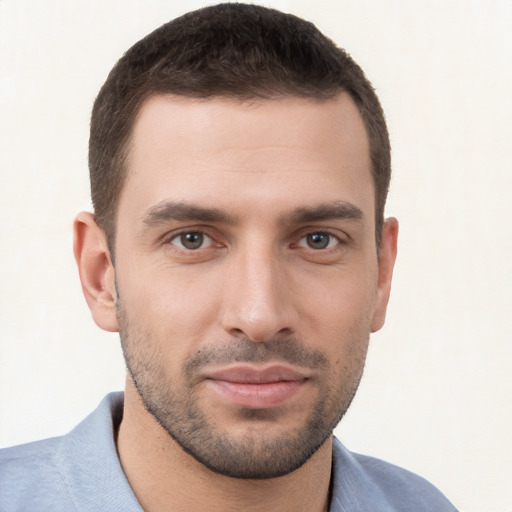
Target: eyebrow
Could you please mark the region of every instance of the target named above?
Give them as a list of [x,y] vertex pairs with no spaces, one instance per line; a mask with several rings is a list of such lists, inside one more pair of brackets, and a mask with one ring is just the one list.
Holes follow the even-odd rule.
[[172,221],[193,221],[214,222],[229,223],[234,221],[233,216],[224,210],[217,208],[207,208],[183,202],[176,202],[164,200],[148,209],[144,214],[142,218],[142,223],[149,227],[154,227]]
[[300,207],[281,217],[281,222],[287,224],[300,224],[304,223],[338,219],[342,220],[359,221],[363,221],[365,217],[363,211],[359,208],[351,203],[342,201],[321,204],[313,207]]
[[[204,207],[184,202],[177,202],[164,200],[149,208],[142,216],[142,223],[149,227],[155,227],[173,221],[190,221],[228,223],[236,223],[237,219],[223,209],[210,207]],[[342,201],[331,202],[309,207],[299,207],[279,217],[279,224],[298,224],[328,220],[338,219],[354,221],[364,221],[364,214],[361,209],[350,203]]]

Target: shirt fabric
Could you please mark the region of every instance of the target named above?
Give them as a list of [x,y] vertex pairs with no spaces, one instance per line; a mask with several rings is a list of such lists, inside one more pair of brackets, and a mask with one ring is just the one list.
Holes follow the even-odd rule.
[[[122,417],[123,393],[111,393],[101,402],[97,409],[67,435],[0,450],[0,512],[143,512],[125,476],[118,457],[114,440],[114,432]],[[456,512],[455,508],[436,488],[419,476],[377,459],[352,453],[345,448],[338,440],[334,438],[332,488],[330,512]]]

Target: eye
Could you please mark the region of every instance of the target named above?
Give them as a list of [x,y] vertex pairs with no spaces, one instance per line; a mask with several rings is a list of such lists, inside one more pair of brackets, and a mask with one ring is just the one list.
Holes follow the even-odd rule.
[[170,240],[171,243],[177,246],[182,249],[193,251],[194,250],[210,247],[213,242],[211,238],[204,233],[197,231],[193,231],[189,232],[183,232],[176,235]]
[[334,247],[340,243],[338,238],[333,235],[329,233],[323,232],[313,232],[315,233],[310,233],[301,238],[297,245],[300,247],[305,247],[311,249],[317,250],[321,250],[328,249]]

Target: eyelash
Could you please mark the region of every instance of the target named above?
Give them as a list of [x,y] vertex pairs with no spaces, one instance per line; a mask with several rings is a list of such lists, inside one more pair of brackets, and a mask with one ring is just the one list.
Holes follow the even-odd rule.
[[[222,245],[214,240],[216,239],[203,230],[199,229],[187,229],[173,234],[164,241],[165,244],[173,246],[173,249],[183,254],[188,254],[195,253],[202,249],[207,249],[216,243],[220,246]],[[291,244],[292,247],[298,247],[313,251],[313,252],[324,253],[346,243],[340,236],[326,230],[311,230],[302,234],[296,243]],[[174,241],[186,235],[198,235],[202,237],[206,237],[210,241],[206,247],[202,247],[204,240],[200,243],[202,244],[196,248],[190,248],[184,247],[182,242],[180,246]],[[307,237],[314,237],[312,236],[328,237],[327,247],[314,248],[308,245]],[[331,245],[333,241],[336,241],[335,245]]]
[[[334,248],[343,243],[342,239],[338,236],[328,231],[312,231],[305,234],[301,237],[296,245],[299,247],[303,247],[307,249],[310,249],[316,252],[320,252],[321,251],[325,252],[329,250]],[[310,246],[306,247],[305,245],[302,245],[302,241],[305,240],[305,244],[308,244],[308,237],[315,237],[313,236],[328,237],[327,245],[326,247],[314,248]],[[337,243],[333,246],[331,245],[333,241]]]
[[[188,254],[199,251],[200,249],[204,249],[209,247],[215,243],[215,239],[203,230],[197,229],[190,229],[188,230],[183,230],[177,233],[173,233],[167,240],[163,240],[165,244],[172,245],[174,249],[184,254]],[[195,249],[192,249],[177,245],[174,241],[186,235],[199,235],[208,238],[210,242],[207,247],[199,247]]]

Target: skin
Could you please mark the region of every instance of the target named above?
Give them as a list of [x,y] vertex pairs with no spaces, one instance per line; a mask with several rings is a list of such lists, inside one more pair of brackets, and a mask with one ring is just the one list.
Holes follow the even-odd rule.
[[[386,220],[379,252],[375,245],[374,196],[367,137],[361,117],[349,96],[342,93],[333,99],[321,101],[290,98],[244,102],[218,98],[201,101],[168,95],[152,97],[143,105],[135,124],[129,155],[129,175],[118,205],[115,269],[104,235],[89,213],[80,213],[75,222],[75,252],[85,295],[96,323],[105,330],[120,331],[129,373],[125,393],[125,409],[117,440],[121,464],[134,491],[145,511],[238,510],[327,511],[333,428],[349,405],[362,374],[370,332],[380,329],[384,322],[396,252],[397,220]],[[300,376],[292,393],[249,386],[227,383],[215,373],[241,367],[258,373],[276,367]],[[213,442],[213,456],[186,453],[176,432],[191,422],[192,416],[201,418],[195,427],[201,440],[196,448],[205,450],[203,439],[227,439],[221,450]],[[307,440],[313,452],[292,461],[316,417],[322,418],[315,440]],[[247,461],[260,472],[258,479],[232,473],[240,466],[229,462],[228,453]],[[261,473],[274,459],[291,459],[266,478]]]

